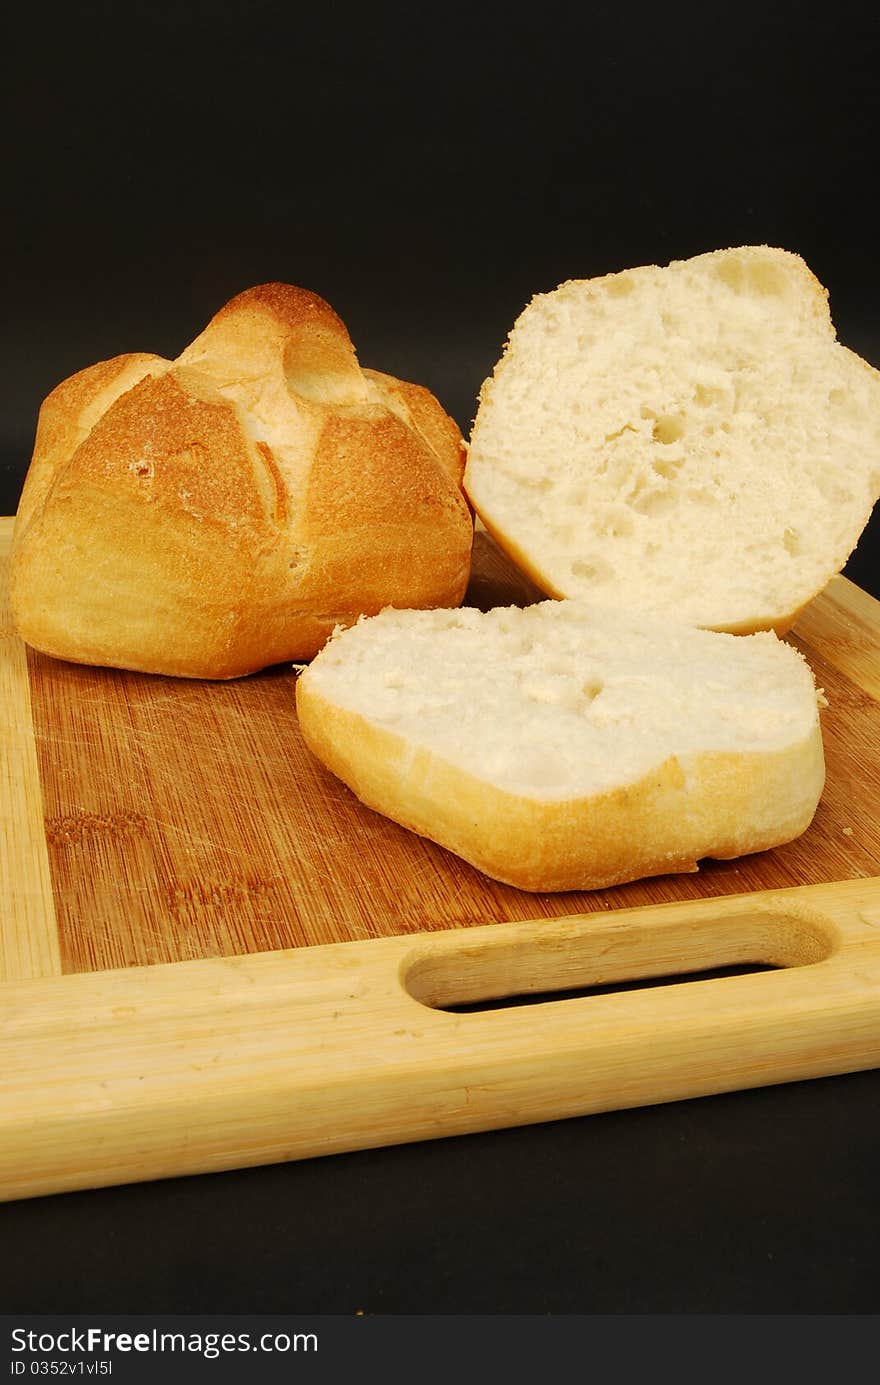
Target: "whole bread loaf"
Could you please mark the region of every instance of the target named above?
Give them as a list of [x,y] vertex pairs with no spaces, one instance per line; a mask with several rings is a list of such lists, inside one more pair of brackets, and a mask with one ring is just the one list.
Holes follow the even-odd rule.
[[824,785],[823,752],[813,675],[801,655],[770,632],[741,638],[653,620],[649,615],[553,600],[523,609],[385,612],[336,634],[296,682],[299,726],[310,749],[370,807],[440,844],[496,879],[529,891],[593,889],[651,875],[694,870],[702,856],[728,858],[786,843],[807,828]]
[[288,284],[270,283],[248,290],[228,303],[175,362],[147,354],[130,354],[92,366],[56,387],[41,408],[35,446],[15,525],[10,581],[12,612],[18,631],[31,646],[64,659],[188,677],[230,678],[285,660],[308,659],[336,627],[387,606],[457,606],[467,583],[473,524],[461,487],[465,451],[458,428],[427,390],[360,367],[344,324],[321,297]]
[[718,251],[661,268],[643,267],[588,281],[572,281],[533,299],[516,323],[493,377],[482,388],[464,483],[480,518],[499,543],[547,594],[622,605],[712,629],[741,633],[773,628],[781,634],[851,554],[880,491],[880,374],[836,341],[824,290],[797,255],[760,246]]

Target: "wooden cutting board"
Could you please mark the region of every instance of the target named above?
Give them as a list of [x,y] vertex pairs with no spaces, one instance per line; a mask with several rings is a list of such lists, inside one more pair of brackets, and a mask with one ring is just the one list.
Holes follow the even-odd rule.
[[[10,1197],[231,1167],[533,1121],[880,1065],[880,604],[840,577],[806,611],[792,637],[808,658],[831,705],[822,715],[829,780],[811,830],[790,846],[728,863],[706,862],[697,875],[666,877],[593,893],[532,896],[489,880],[452,855],[364,808],[307,753],[297,732],[291,668],[279,668],[232,683],[195,683],[64,664],[27,650],[11,631],[4,596],[12,520],[0,520],[2,763],[0,786],[3,910],[0,934],[0,1194]],[[475,604],[526,603],[538,595],[479,534],[468,599]],[[480,1001],[599,987],[603,993],[480,1009]],[[632,990],[623,982],[720,970],[737,972]]]

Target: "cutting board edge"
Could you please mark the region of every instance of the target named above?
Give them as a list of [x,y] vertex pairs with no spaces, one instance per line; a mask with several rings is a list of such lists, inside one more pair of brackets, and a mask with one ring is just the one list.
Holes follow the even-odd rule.
[[[515,923],[219,959],[5,983],[6,1015],[0,1034],[9,1091],[0,1116],[0,1196],[10,1198],[230,1168],[554,1119],[880,1066],[880,877],[526,923]],[[781,970],[602,996],[555,999],[532,1005],[459,1014],[416,997],[407,981],[421,964],[452,959],[465,979],[489,958],[483,981],[524,951],[534,983],[557,977],[581,944],[595,943],[592,961],[609,970],[638,955],[644,975],[668,974],[670,924],[704,944],[712,933],[735,940],[746,922],[759,920],[769,936],[788,927],[794,959]]]

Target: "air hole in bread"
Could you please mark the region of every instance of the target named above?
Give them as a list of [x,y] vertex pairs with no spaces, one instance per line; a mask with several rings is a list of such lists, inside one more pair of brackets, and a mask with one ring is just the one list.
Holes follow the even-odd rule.
[[596,519],[595,530],[598,535],[617,538],[628,536],[633,532],[634,522],[631,515],[627,510],[622,508],[604,512]]
[[536,492],[545,492],[551,490],[554,484],[551,478],[532,474],[512,473],[513,477],[517,483],[524,489]]
[[612,277],[605,280],[603,286],[608,296],[619,298],[628,296],[634,291],[634,282],[624,271]]
[[687,498],[699,504],[708,505],[714,503],[716,497],[714,493],[706,487],[701,486],[699,487],[689,487],[686,492]]
[[639,513],[645,515],[656,515],[669,509],[676,503],[676,492],[666,484],[662,489],[642,489],[631,498],[631,506]]
[[738,256],[731,255],[719,258],[712,268],[712,273],[736,294],[742,292],[746,286],[746,277],[742,261]]
[[626,424],[621,427],[606,434],[604,440],[607,444],[618,440],[626,434],[631,434],[635,435],[637,432],[636,428],[631,424]]
[[694,391],[694,402],[701,407],[711,407],[721,404],[727,395],[727,391],[720,387],[703,384],[696,384]]
[[655,441],[663,445],[670,445],[683,437],[685,430],[685,425],[681,417],[674,415],[663,415],[655,419],[652,430]]
[[[640,409],[641,418],[652,423],[652,434],[654,441],[665,446],[670,445],[680,440],[685,434],[685,421],[680,415],[667,413],[659,414],[650,406],[643,404]],[[618,431],[623,432],[627,430],[635,431],[630,424]]]
[[784,530],[783,539],[783,544],[786,551],[792,556],[797,556],[802,553],[803,547],[801,539],[797,531],[793,528],[789,526]]
[[717,277],[735,293],[740,294],[785,295],[788,284],[788,277],[781,265],[763,258],[755,258],[731,254],[719,260],[714,271]]
[[658,476],[666,480],[672,480],[677,477],[679,470],[683,463],[683,457],[662,459],[658,458],[652,460],[652,469]]
[[845,506],[849,500],[849,494],[845,486],[837,479],[826,472],[818,471],[815,475],[815,482],[824,499],[832,506]]
[[748,266],[748,278],[753,289],[762,294],[768,295],[783,296],[787,293],[789,282],[788,275],[780,264],[761,260],[754,262],[750,262]]
[[383,677],[383,686],[387,689],[393,691],[400,690],[407,686],[407,678],[405,673],[401,668],[397,668],[386,671]]
[[612,575],[611,565],[604,559],[595,557],[591,559],[579,559],[574,561],[571,566],[572,575],[597,584],[608,581]]

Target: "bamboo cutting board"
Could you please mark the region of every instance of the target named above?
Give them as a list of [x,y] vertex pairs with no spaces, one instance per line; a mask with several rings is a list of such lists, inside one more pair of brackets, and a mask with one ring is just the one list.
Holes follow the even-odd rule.
[[[528,895],[489,880],[455,857],[369,811],[309,756],[297,733],[291,669],[279,668],[229,684],[194,683],[63,664],[26,650],[10,630],[4,597],[11,520],[0,521],[3,742],[0,818],[4,878],[0,962],[0,1194],[10,1197],[230,1167],[540,1120],[880,1065],[880,605],[841,577],[802,616],[793,637],[810,661],[831,705],[822,717],[829,779],[814,825],[800,840],[774,852],[591,894]],[[480,606],[535,599],[536,594],[479,534],[469,599]],[[616,983],[733,967],[765,969],[607,994]],[[499,1008],[472,1008],[493,998],[604,986],[606,993]]]

